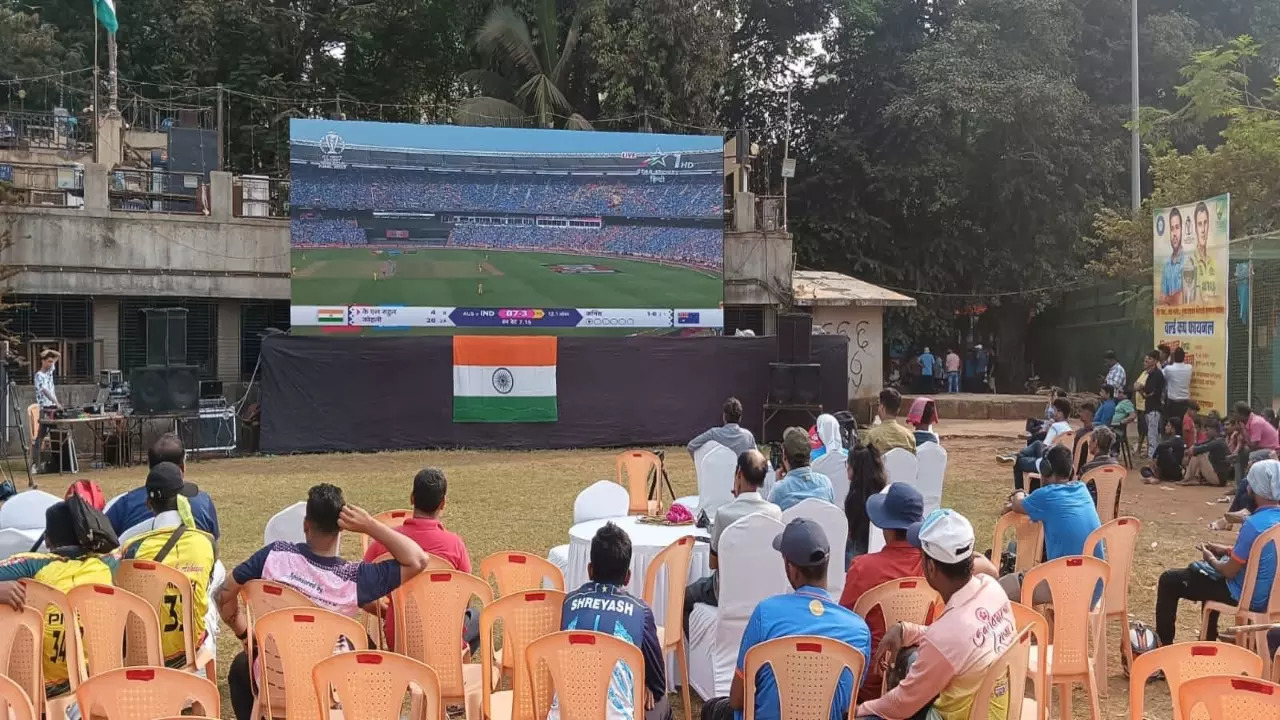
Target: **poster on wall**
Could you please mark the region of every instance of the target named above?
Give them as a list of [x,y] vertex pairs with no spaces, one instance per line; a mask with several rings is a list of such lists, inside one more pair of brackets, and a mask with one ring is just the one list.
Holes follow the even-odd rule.
[[1216,411],[1225,416],[1227,412],[1227,301],[1229,262],[1229,195],[1224,195],[1177,207],[1156,209],[1153,218],[1153,287],[1154,339],[1156,344],[1165,343],[1172,348],[1183,347],[1193,368],[1191,398],[1199,403],[1201,412]]
[[625,334],[723,328],[723,143],[717,136],[445,126],[294,118],[291,122],[291,287],[293,328],[303,333],[412,333]]

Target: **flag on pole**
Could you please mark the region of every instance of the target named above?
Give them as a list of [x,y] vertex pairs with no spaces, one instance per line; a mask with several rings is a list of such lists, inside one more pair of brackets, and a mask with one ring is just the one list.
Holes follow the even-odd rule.
[[454,422],[489,422],[500,423],[555,422],[558,418],[556,379],[557,338],[553,336],[455,336],[453,340],[454,376]]
[[104,28],[111,34],[116,34],[118,27],[118,23],[115,10],[115,0],[94,0],[94,5],[95,15]]

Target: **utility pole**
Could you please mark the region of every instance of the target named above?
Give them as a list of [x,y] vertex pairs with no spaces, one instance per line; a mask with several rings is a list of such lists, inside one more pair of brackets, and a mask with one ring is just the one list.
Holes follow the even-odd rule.
[[788,178],[791,173],[787,168],[789,157],[789,145],[792,132],[792,88],[789,84],[787,93],[786,106],[786,136],[784,140],[784,153],[782,179],[782,231],[787,233],[788,227]]
[[[98,58],[98,44],[99,24],[96,19],[96,9],[92,25],[94,37],[93,48],[93,86],[92,105],[93,127],[93,157],[95,163],[99,162],[99,137],[100,131],[99,115],[101,110],[99,106],[99,88],[100,82]],[[92,7],[93,0],[89,0]]]
[[1139,64],[1138,41],[1138,7],[1137,0],[1131,0],[1131,166],[1131,206],[1133,214],[1137,215],[1141,202],[1141,148],[1139,124]]
[[218,83],[217,87],[216,106],[216,116],[215,120],[216,124],[217,148],[217,165],[219,170],[225,169],[223,135],[225,124],[225,109],[222,84]]
[[118,113],[118,83],[117,60],[117,46],[115,33],[108,32],[108,69],[109,91],[109,101],[108,112],[114,115]]

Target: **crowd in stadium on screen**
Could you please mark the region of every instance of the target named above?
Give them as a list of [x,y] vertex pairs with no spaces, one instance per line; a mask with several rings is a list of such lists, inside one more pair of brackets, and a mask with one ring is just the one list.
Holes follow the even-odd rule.
[[298,207],[349,210],[421,211],[432,212],[488,212],[686,218],[718,217],[722,214],[723,192],[718,179],[668,177],[666,183],[651,183],[644,177],[623,181],[593,177],[565,177],[510,175],[473,176],[429,174],[418,171],[350,169],[320,173],[295,172],[291,186],[291,202]]
[[358,245],[367,243],[365,230],[360,227],[355,219],[335,218],[320,218],[295,218],[291,220],[291,239],[293,244],[300,245]]
[[629,256],[657,259],[718,269],[722,261],[722,236],[718,230],[697,228],[622,226],[607,226],[598,230],[564,228],[458,225],[450,233],[449,246],[460,247],[545,251],[566,250],[574,253]]

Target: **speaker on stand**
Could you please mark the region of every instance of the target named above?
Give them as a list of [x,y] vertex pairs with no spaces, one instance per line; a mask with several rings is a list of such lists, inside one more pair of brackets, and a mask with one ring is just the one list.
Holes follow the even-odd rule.
[[764,408],[761,434],[762,442],[767,442],[771,421],[783,414],[782,420],[804,417],[814,421],[823,410],[820,401],[820,364],[811,362],[812,315],[805,313],[784,313],[777,316],[777,361],[769,364],[769,391]]

